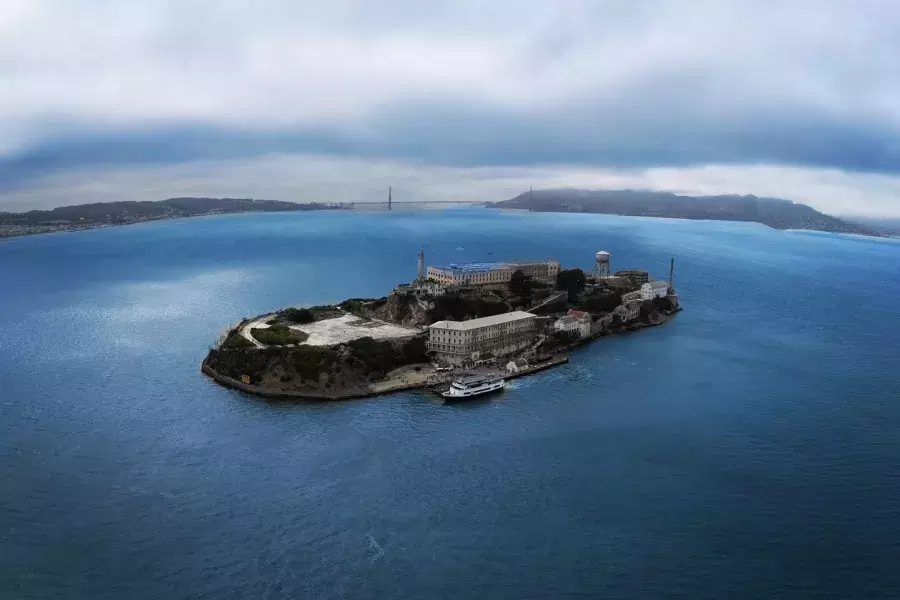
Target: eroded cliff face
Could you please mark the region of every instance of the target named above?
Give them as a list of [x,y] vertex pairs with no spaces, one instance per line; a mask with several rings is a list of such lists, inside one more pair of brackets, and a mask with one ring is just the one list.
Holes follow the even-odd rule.
[[389,296],[386,303],[376,311],[376,317],[382,320],[403,325],[419,327],[427,326],[431,323],[430,312],[434,306],[434,302],[429,298],[420,298],[411,293],[394,293]]
[[310,346],[254,348],[231,348],[210,350],[205,364],[221,375],[240,381],[247,375],[251,384],[274,390],[319,393],[334,393],[363,387],[383,379],[388,372],[403,366],[425,362],[425,336],[419,336],[398,340],[378,340],[363,338],[335,346]]

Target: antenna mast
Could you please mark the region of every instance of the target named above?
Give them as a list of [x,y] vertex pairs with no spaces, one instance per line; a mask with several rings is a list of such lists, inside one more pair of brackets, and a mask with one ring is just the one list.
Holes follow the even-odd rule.
[[672,257],[671,260],[670,265],[669,286],[670,289],[673,289],[674,264],[674,257]]

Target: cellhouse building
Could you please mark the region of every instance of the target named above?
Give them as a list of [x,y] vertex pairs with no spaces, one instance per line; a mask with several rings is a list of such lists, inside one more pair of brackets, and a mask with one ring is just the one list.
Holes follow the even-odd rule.
[[508,313],[464,321],[438,321],[429,326],[429,339],[426,344],[428,350],[433,352],[438,360],[454,365],[506,355],[525,349],[534,342],[536,334],[536,315],[527,312],[516,311]]
[[532,262],[496,262],[451,264],[444,266],[429,266],[427,270],[427,279],[447,285],[502,286],[507,285],[516,271],[520,271],[525,275],[537,281],[549,283],[555,283],[560,269],[560,262],[553,260]]

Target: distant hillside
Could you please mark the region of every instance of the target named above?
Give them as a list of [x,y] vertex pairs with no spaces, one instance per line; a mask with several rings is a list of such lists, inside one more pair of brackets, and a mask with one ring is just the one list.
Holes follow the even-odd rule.
[[860,216],[844,216],[843,219],[852,223],[857,223],[870,228],[879,233],[887,236],[896,237],[900,237],[900,218],[858,217]]
[[876,231],[864,225],[848,222],[819,212],[809,206],[781,199],[731,195],[705,196],[681,196],[666,192],[627,190],[596,190],[552,189],[527,192],[509,200],[487,204],[492,208],[523,209],[539,212],[580,212],[638,216],[757,222],[776,229],[800,229],[868,235],[879,235]]
[[283,201],[240,198],[197,198],[185,197],[154,201],[128,201],[67,206],[46,210],[36,210],[20,213],[0,212],[0,238],[60,231],[69,231],[115,225],[129,224],[153,220],[181,218],[204,215],[249,212],[300,211],[340,208],[340,205],[313,204],[301,204]]

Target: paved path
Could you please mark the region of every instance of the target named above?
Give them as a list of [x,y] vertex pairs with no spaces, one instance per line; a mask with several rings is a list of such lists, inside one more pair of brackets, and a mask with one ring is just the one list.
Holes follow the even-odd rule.
[[254,328],[267,328],[270,326],[265,322],[273,316],[271,315],[263,315],[247,323],[241,330],[241,334],[244,338],[253,343],[256,348],[265,348],[266,346],[255,339],[252,335],[251,330]]
[[564,291],[555,294],[538,304],[532,307],[528,308],[526,312],[532,312],[552,303],[556,302],[562,298],[567,296],[568,292]]

